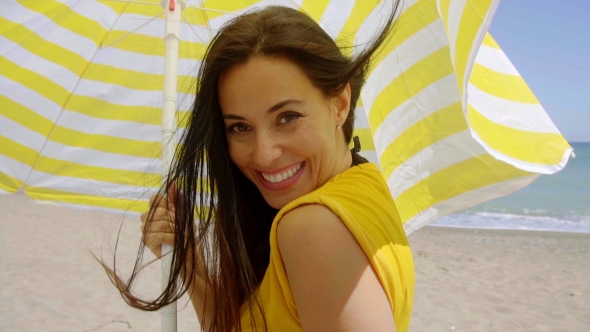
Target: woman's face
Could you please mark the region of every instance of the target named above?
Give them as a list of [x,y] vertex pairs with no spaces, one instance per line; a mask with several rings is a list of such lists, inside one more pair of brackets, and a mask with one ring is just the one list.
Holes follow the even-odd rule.
[[219,83],[219,100],[226,129],[230,158],[237,166],[258,188],[269,205],[278,209],[297,198],[314,190],[350,166],[351,158],[341,129],[336,127],[343,124],[349,111],[350,99],[350,90],[348,86],[338,97],[326,98],[320,90],[314,86],[301,69],[295,64],[285,59],[276,57],[251,57],[247,63],[233,66],[221,75]]

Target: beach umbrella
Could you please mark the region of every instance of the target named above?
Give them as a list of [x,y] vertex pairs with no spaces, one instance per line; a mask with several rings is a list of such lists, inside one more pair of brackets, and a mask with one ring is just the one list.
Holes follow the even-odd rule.
[[[147,199],[161,184],[164,150],[163,137],[171,137],[172,130],[162,130],[163,107],[167,103],[177,109],[176,119],[182,133],[183,120],[194,97],[197,70],[208,43],[222,25],[240,13],[273,4],[293,7],[312,16],[351,56],[376,34],[390,11],[394,1],[312,0],[232,0],[172,1],[60,0],[30,1],[2,0],[0,14],[0,193],[10,194],[20,190],[33,199],[73,206],[139,214],[147,209]],[[408,233],[439,217],[512,192],[527,185],[539,175],[555,173],[564,167],[573,150],[556,128],[522,78],[487,31],[499,0],[407,0],[402,3],[399,19],[393,35],[375,57],[358,105],[355,134],[361,138],[362,154],[380,166]],[[164,33],[179,30],[175,98],[163,95],[165,59]],[[167,25],[165,17],[180,21],[177,28]]]
[[[159,1],[5,1],[0,15],[0,192],[11,193],[20,190],[33,199],[59,202],[63,204],[137,213],[145,210],[147,197],[160,186],[162,124],[165,12]],[[356,135],[360,136],[365,156],[380,165],[409,232],[438,217],[511,192],[527,184],[538,174],[551,174],[563,168],[572,150],[556,128],[522,78],[487,31],[498,3],[491,0],[405,0],[394,35],[376,56],[357,110]],[[187,1],[179,28],[180,32],[178,70],[178,118],[182,119],[194,96],[194,82],[198,67],[208,42],[223,23],[247,10],[272,4],[294,7],[310,15],[342,46],[362,45],[377,32],[394,1],[298,1],[211,0],[207,1]]]

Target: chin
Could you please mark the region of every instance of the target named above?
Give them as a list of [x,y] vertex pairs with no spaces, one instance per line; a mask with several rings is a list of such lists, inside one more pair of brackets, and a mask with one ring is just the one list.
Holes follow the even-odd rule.
[[268,204],[273,208],[279,210],[289,203],[295,199],[296,198],[290,199],[284,198],[286,199],[281,198],[277,199],[277,197],[270,198],[270,199],[263,195],[264,198],[267,203]]
[[275,209],[279,210],[291,202],[302,196],[304,194],[299,194],[291,192],[292,193],[283,193],[282,195],[275,193],[266,191],[262,191],[262,195],[268,205]]

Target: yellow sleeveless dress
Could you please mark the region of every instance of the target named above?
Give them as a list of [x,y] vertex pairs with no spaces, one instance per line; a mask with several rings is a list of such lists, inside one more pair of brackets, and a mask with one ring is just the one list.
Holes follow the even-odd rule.
[[[408,330],[413,302],[414,280],[414,267],[411,251],[396,207],[390,195],[389,189],[376,165],[367,163],[355,166],[336,176],[316,190],[293,201],[281,209],[273,221],[270,236],[270,263],[258,291],[258,297],[263,306],[268,331],[302,331],[296,306],[279,249],[277,238],[277,224],[285,213],[303,204],[321,204],[332,210],[344,223],[358,242],[368,258],[382,285],[393,311],[393,315],[397,331],[404,332]],[[264,325],[260,316],[253,317],[246,303],[242,308],[242,325],[244,331],[262,330]],[[251,319],[256,319],[256,329],[251,326]]]

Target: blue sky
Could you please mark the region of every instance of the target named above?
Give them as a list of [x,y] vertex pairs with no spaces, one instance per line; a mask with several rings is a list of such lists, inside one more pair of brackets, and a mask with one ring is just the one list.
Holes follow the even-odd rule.
[[569,142],[590,142],[590,0],[502,0],[493,21],[490,32],[526,81],[556,125]]

